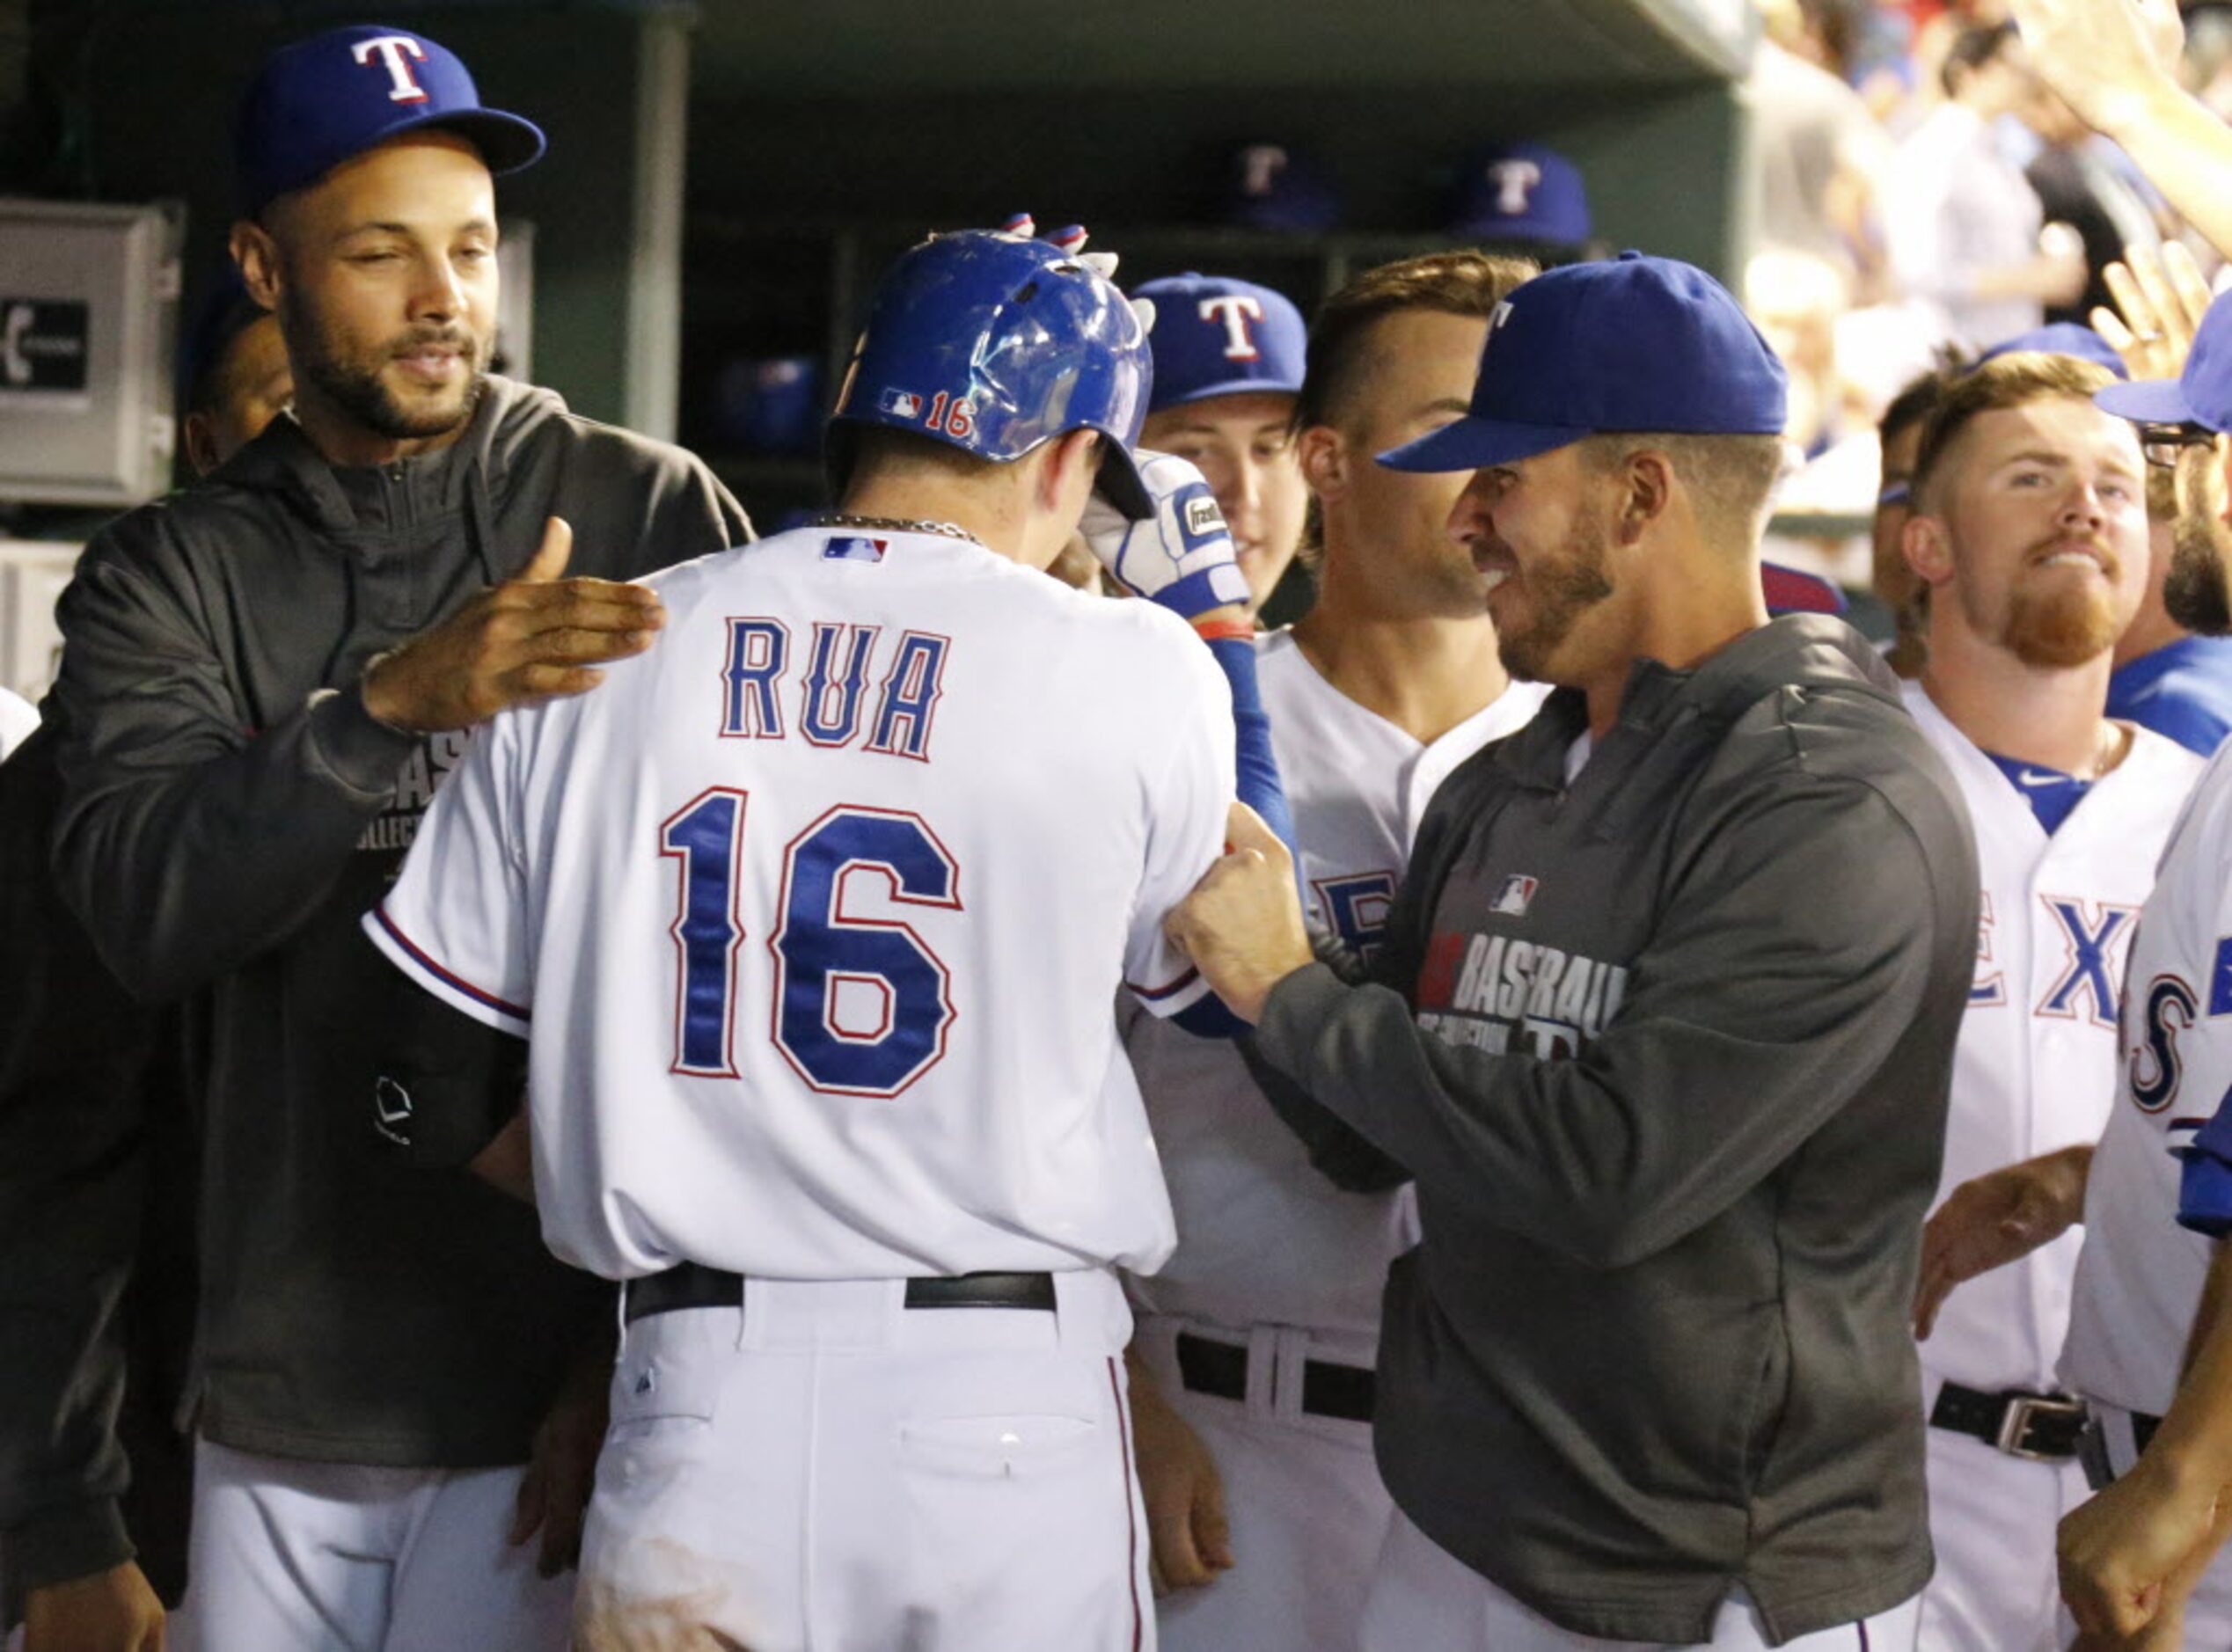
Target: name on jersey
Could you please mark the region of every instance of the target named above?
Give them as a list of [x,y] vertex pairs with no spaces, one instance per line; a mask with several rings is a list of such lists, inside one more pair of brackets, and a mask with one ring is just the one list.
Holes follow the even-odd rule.
[[1419,981],[1417,1025],[1448,1041],[1501,1054],[1514,1049],[1542,1057],[1577,1056],[1615,1015],[1625,996],[1628,968],[1509,935],[1458,932],[1434,936]]
[[471,731],[447,731],[427,735],[412,753],[398,773],[394,797],[389,808],[364,828],[356,844],[357,851],[407,851],[439,785],[465,754]]
[[721,738],[766,740],[801,738],[812,747],[835,749],[855,747],[882,755],[927,762],[951,640],[944,635],[910,630],[886,642],[882,626],[814,621],[809,639],[801,641],[785,621],[765,617],[733,617],[728,620],[728,647],[722,678]]

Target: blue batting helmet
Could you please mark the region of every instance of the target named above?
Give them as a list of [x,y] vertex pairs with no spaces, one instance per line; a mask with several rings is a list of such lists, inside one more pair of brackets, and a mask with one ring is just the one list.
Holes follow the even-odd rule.
[[931,437],[990,461],[1012,463],[1054,436],[1087,427],[1104,436],[1098,489],[1127,517],[1141,521],[1155,514],[1131,453],[1144,418],[1153,373],[1145,324],[1114,282],[1072,252],[1048,242],[988,230],[933,236],[902,256],[882,281],[825,435],[825,458],[833,487],[840,495],[851,471],[856,428],[882,427]]

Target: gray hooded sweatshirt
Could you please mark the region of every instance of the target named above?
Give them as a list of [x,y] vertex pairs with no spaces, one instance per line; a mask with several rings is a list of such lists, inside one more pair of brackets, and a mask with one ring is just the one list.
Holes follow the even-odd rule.
[[1330,1114],[1281,1103],[1322,1165],[1354,1183],[1416,1175],[1423,1242],[1395,1264],[1386,1294],[1374,1436],[1395,1501],[1434,1541],[1556,1623],[1594,1637],[1675,1643],[1702,1641],[1725,1594],[1745,1590],[1776,1641],[1868,1616],[1913,1596],[1929,1577],[1919,1379],[1908,1318],[1921,1223],[1938,1178],[1954,1041],[1972,977],[1980,879],[1964,804],[1870,648],[1840,621],[1799,616],[1746,634],[1689,673],[1640,663],[1614,726],[1569,785],[1566,757],[1587,720],[1577,692],[1554,695],[1530,727],[1460,767],[1432,799],[1370,984],[1348,986],[1322,964],[1296,973],[1272,993],[1255,1054]]

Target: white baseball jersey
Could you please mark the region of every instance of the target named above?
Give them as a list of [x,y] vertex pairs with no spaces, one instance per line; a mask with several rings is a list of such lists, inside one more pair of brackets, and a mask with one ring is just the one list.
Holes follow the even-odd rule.
[[2177,1388],[2182,1355],[2213,1253],[2213,1240],[2175,1224],[2183,1163],[2174,1155],[2215,1112],[2232,1085],[2232,742],[2209,761],[2174,834],[2139,924],[2123,998],[2123,1074],[2116,1105],[2091,1164],[2085,1204],[2085,1238],[2077,1269],[2070,1332],[2060,1370],[2074,1391],[2132,1411],[2158,1416],[2168,1409]]
[[[1138,1016],[1127,1030],[1127,1044],[1143,1085],[1178,1217],[1179,1248],[1158,1276],[1137,1283],[1133,1296],[1152,1311],[1241,1327],[1262,1322],[1357,1334],[1366,1349],[1377,1339],[1380,1293],[1388,1264],[1417,1239],[1410,1191],[1366,1195],[1341,1192],[1309,1166],[1304,1148],[1272,1112],[1234,1050]],[[1257,639],[1259,685],[1297,835],[1301,873],[1314,916],[1355,949],[1367,953],[1376,943],[1425,806],[1444,777],[1486,743],[1526,724],[1549,691],[1543,684],[1519,684],[1428,746],[1349,698],[1322,678],[1286,632]]]
[[[2189,751],[2142,728],[2122,762],[2092,786],[2051,837],[2009,777],[1944,716],[1917,682],[1903,685],[1908,707],[1958,782],[1973,826],[1983,885],[1976,979],[1958,1042],[1938,1203],[1962,1182],[2029,1159],[2097,1139],[2111,1111],[2118,1074],[2117,1011],[2133,931],[2172,826],[2202,765]],[[2016,1264],[1966,1282],[1951,1294],[1920,1356],[1926,1374],[1982,1390],[2050,1389],[2067,1327],[2079,1235],[2073,1232]]]
[[1235,765],[1228,690],[1211,656],[1181,620],[1151,603],[1092,599],[974,545],[932,535],[801,530],[655,575],[668,618],[658,643],[588,695],[504,714],[482,731],[429,812],[400,879],[366,928],[396,963],[460,1011],[531,1039],[530,1094],[536,1181],[545,1237],[559,1256],[611,1278],[640,1276],[685,1260],[753,1276],[815,1281],[1160,1263],[1172,1242],[1171,1217],[1138,1093],[1108,1010],[1119,982],[1167,1014],[1206,991],[1160,932],[1161,921],[1221,852]]

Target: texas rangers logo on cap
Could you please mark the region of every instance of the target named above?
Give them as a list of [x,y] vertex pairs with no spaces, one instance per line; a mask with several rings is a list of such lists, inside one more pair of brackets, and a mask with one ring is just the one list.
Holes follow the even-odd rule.
[[339,164],[406,133],[433,129],[453,132],[473,144],[492,173],[501,174],[529,165],[544,152],[541,129],[522,117],[483,106],[472,75],[456,54],[413,31],[384,26],[356,26],[329,30],[281,48],[267,58],[242,100],[236,129],[238,181],[243,212],[254,216],[276,197],[312,184]]
[[1153,303],[1159,320],[1148,337],[1154,364],[1149,412],[1218,396],[1248,393],[1299,394],[1303,381],[1307,328],[1296,305],[1274,289],[1232,278],[1190,273],[1141,284],[1133,296]]

